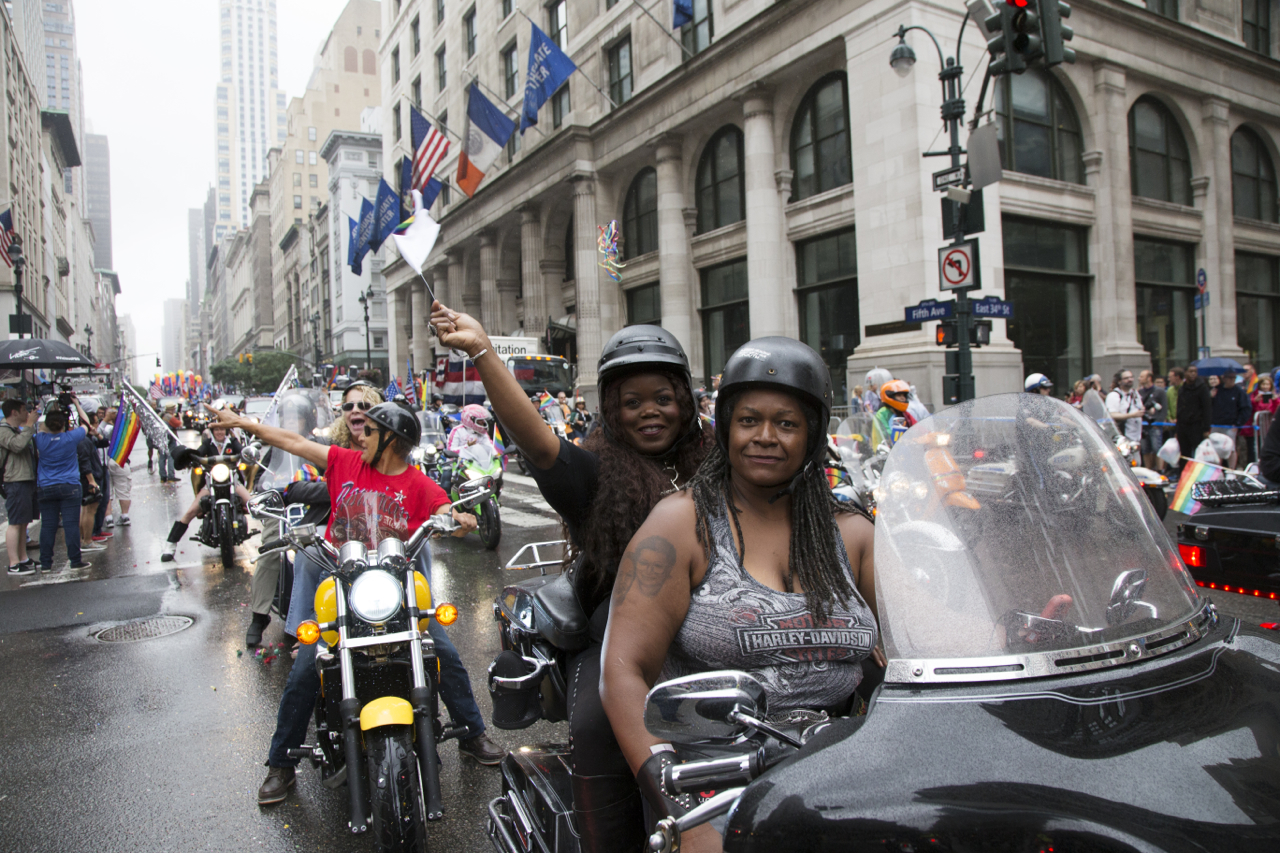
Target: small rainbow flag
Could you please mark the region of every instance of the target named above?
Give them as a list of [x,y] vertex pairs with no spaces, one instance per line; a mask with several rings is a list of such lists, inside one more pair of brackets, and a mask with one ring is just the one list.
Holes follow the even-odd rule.
[[538,407],[540,412],[548,410],[552,406],[556,405],[555,399],[549,393],[544,390],[539,399],[539,405]]
[[834,489],[843,483],[844,475],[841,469],[830,467],[826,467],[825,472],[830,488]]
[[1173,500],[1169,506],[1170,510],[1190,515],[1194,514],[1201,508],[1201,504],[1192,498],[1192,487],[1197,483],[1223,479],[1223,468],[1207,463],[1188,460],[1184,466]]
[[126,465],[141,428],[141,421],[131,402],[122,392],[118,407],[118,413],[113,426],[112,438],[109,448],[109,458],[122,466]]
[[304,463],[293,475],[292,482],[306,482],[323,480],[323,476],[316,467],[308,463]]

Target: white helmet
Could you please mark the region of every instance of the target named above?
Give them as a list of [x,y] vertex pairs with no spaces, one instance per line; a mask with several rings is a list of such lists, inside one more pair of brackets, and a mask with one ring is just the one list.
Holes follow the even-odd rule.
[[1026,377],[1024,384],[1024,391],[1031,393],[1037,393],[1043,388],[1052,388],[1054,383],[1045,375],[1041,373],[1033,373]]
[[870,390],[878,393],[880,386],[893,379],[892,373],[886,369],[876,367],[866,373],[864,384]]

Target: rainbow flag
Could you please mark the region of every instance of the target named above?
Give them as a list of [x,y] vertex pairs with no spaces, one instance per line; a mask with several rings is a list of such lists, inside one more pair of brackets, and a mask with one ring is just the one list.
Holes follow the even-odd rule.
[[552,406],[556,405],[556,401],[545,389],[540,396],[538,408],[540,412],[546,411]]
[[844,474],[841,469],[830,467],[826,467],[825,472],[830,488],[834,489],[843,483]]
[[323,480],[323,476],[315,466],[308,463],[303,463],[300,469],[293,473],[292,482],[306,482]]
[[699,412],[699,419],[703,422],[709,425],[714,429],[715,427],[715,421],[714,417],[705,413]]
[[141,428],[140,419],[131,402],[122,392],[118,407],[118,413],[113,426],[112,438],[109,447],[109,458],[122,466],[126,465]]
[[1201,504],[1192,498],[1192,487],[1197,483],[1223,479],[1223,469],[1210,463],[1188,460],[1184,466],[1173,500],[1169,506],[1170,510],[1190,515],[1194,514],[1201,508]]

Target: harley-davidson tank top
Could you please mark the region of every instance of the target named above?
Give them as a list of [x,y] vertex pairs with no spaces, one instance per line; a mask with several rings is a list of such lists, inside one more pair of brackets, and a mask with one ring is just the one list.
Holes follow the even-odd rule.
[[[877,627],[871,611],[855,588],[851,600],[836,603],[829,617],[819,624],[808,607],[804,594],[778,591],[761,584],[744,569],[737,552],[732,523],[722,503],[720,514],[709,519],[713,545],[710,564],[702,582],[692,590],[688,613],[669,650],[660,679],[664,680],[694,673],[726,669],[744,670],[759,679],[767,691],[769,713],[797,708],[824,709],[845,701],[862,681],[861,663],[877,643]],[[836,537],[840,566],[854,586],[850,564],[838,531],[833,522],[832,535]]]

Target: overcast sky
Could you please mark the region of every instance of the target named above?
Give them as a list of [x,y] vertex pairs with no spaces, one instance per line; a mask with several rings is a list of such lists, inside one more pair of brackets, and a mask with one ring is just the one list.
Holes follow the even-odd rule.
[[[113,259],[123,292],[117,300],[117,313],[133,317],[139,353],[160,352],[164,299],[184,298],[188,271],[187,210],[202,205],[215,175],[215,90],[218,83],[218,0],[74,0],[78,48],[84,76],[85,115],[94,132],[110,137]],[[276,0],[280,87],[291,98],[301,93],[310,75],[313,58],[347,0]],[[144,378],[155,372],[154,360],[149,357],[136,361]]]

